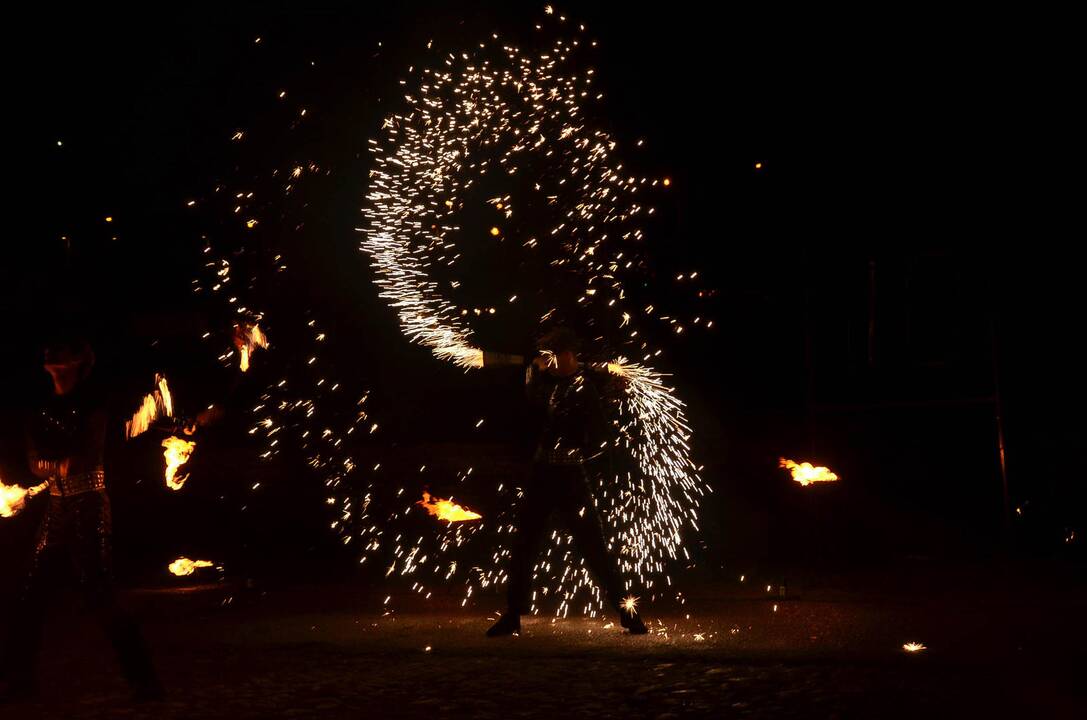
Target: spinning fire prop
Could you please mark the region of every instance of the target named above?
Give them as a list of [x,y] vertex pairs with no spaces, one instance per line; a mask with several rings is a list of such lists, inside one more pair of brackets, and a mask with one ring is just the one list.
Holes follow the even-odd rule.
[[204,560],[192,560],[186,557],[180,557],[169,564],[168,569],[174,576],[186,576],[191,575],[199,568],[205,568],[215,566],[212,562]]
[[0,481],[0,517],[9,518],[21,512],[27,499],[36,495],[48,488],[48,481],[29,488],[23,488],[17,485],[10,486]]
[[422,499],[415,504],[422,506],[432,515],[441,520],[452,522],[457,522],[480,519],[483,517],[479,514],[471,511],[451,501],[432,497],[429,493],[424,491]]
[[180,467],[188,461],[196,446],[195,442],[172,436],[161,442],[164,449],[165,469],[165,483],[172,490],[181,490],[189,475],[177,477],[177,473]]
[[250,366],[250,356],[257,348],[268,349],[268,341],[266,336],[260,328],[259,325],[255,323],[251,325],[239,326],[235,329],[239,334],[240,345],[239,350],[240,360],[239,369],[243,372],[247,372]]
[[838,475],[823,466],[812,466],[809,462],[798,463],[785,458],[779,458],[779,467],[790,470],[793,480],[797,482],[803,487],[818,482],[834,482],[840,479]]
[[126,424],[125,430],[126,438],[130,439],[138,436],[149,429],[154,422],[161,417],[173,417],[173,402],[166,378],[160,375],[155,375],[155,381],[156,389],[144,397],[140,407]]

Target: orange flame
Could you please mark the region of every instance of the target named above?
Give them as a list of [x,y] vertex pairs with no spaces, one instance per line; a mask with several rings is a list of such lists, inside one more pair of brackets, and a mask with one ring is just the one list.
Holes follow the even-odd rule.
[[251,355],[257,347],[267,349],[268,345],[267,337],[256,323],[252,325],[240,328],[242,343],[239,348],[240,362],[240,371],[247,372],[249,368]]
[[24,508],[26,499],[39,493],[48,486],[48,482],[26,489],[18,485],[8,486],[0,479],[0,517],[7,518],[12,517],[17,514]]
[[171,436],[163,441],[164,457],[166,462],[165,475],[166,485],[173,490],[181,490],[189,475],[177,477],[177,470],[187,462],[195,448],[196,442]]
[[187,576],[193,574],[197,568],[213,567],[213,563],[205,560],[192,560],[186,557],[181,557],[169,564],[168,568],[170,572],[176,576]]
[[820,466],[812,466],[809,462],[798,463],[785,458],[779,458],[779,467],[790,470],[793,480],[804,486],[817,482],[830,482],[839,480],[839,476],[826,467]]
[[152,423],[160,417],[173,417],[173,411],[172,396],[165,377],[155,374],[156,389],[144,397],[140,407],[126,424],[125,430],[127,439],[133,438],[148,430]]
[[482,516],[448,500],[433,498],[428,492],[424,491],[422,500],[415,503],[425,508],[432,515],[439,519],[454,522],[481,519]]

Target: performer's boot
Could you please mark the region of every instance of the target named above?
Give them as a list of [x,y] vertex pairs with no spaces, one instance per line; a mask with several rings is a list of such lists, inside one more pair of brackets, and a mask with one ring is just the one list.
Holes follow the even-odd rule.
[[637,611],[620,608],[619,610],[621,621],[621,626],[627,630],[629,634],[634,635],[648,634],[648,629]]
[[486,633],[487,637],[501,637],[521,633],[520,614],[510,611],[501,616],[500,618]]

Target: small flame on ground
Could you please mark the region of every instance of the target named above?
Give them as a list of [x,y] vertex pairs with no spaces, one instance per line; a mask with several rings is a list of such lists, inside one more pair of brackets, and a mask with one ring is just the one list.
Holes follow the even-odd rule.
[[913,642],[909,642],[902,645],[904,651],[912,653],[922,651],[927,649],[925,645],[921,643]]
[[204,560],[192,560],[186,557],[181,557],[169,564],[168,568],[170,572],[176,576],[187,576],[193,574],[197,568],[204,568],[213,566],[212,562]]
[[809,462],[798,463],[785,458],[779,458],[779,467],[790,470],[793,480],[804,486],[808,485],[815,482],[824,482],[839,481],[839,476],[824,466],[812,466]]
[[195,442],[172,436],[163,441],[164,457],[166,462],[165,475],[166,485],[172,490],[181,490],[189,475],[177,477],[177,470],[187,462],[195,448]]
[[424,491],[422,500],[415,503],[425,508],[432,515],[439,519],[454,522],[481,519],[482,516],[448,500],[433,498],[428,492]]
[[140,407],[126,424],[125,430],[127,439],[133,438],[148,430],[152,423],[160,417],[173,417],[173,411],[172,396],[165,377],[156,374],[155,378],[156,388],[153,392],[145,396]]

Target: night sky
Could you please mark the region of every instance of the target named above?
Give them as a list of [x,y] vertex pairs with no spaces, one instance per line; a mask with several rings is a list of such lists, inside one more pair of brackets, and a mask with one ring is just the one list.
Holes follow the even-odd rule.
[[[1065,221],[1075,187],[1059,174],[1082,163],[1082,112],[1074,111],[1066,44],[1011,41],[1008,17],[792,15],[781,9],[755,16],[693,3],[587,3],[574,13],[600,42],[594,65],[605,93],[603,122],[625,148],[645,137],[634,166],[673,181],[648,232],[653,271],[648,292],[679,312],[715,318],[715,328],[672,341],[662,367],[673,374],[696,429],[695,453],[718,492],[706,513],[713,556],[741,553],[766,524],[796,519],[780,486],[779,453],[825,463],[841,471],[844,516],[870,519],[843,533],[836,548],[869,531],[893,548],[996,547],[1002,519],[993,404],[995,366],[1006,424],[1011,507],[1024,509],[1013,533],[1047,553],[1084,522],[1085,495],[1075,456],[1083,449],[1082,398],[1080,220]],[[375,388],[375,415],[388,425],[388,442],[400,450],[429,442],[518,444],[515,378],[487,382],[441,366],[404,340],[376,292],[356,238],[367,181],[366,139],[375,135],[401,77],[430,38],[449,47],[497,30],[510,35],[529,31],[539,8],[532,3],[415,3],[291,9],[278,3],[222,11],[186,5],[170,13],[35,14],[10,23],[5,53],[8,235],[3,249],[4,426],[0,475],[19,481],[18,410],[42,388],[36,340],[57,314],[75,310],[94,328],[104,368],[131,380],[168,366],[180,385],[205,386],[215,360],[192,340],[216,323],[216,311],[190,291],[201,260],[202,232],[230,233],[185,206],[219,182],[260,184],[267,169],[312,161],[329,172],[289,201],[269,201],[262,223],[280,225],[294,264],[282,306],[319,316],[330,332],[330,358],[339,373]],[[528,338],[500,325],[488,330],[502,350],[523,351]],[[487,434],[471,433],[471,417],[497,417]],[[907,516],[918,523],[913,535],[888,527]],[[671,280],[694,269],[700,274],[697,287]]]

